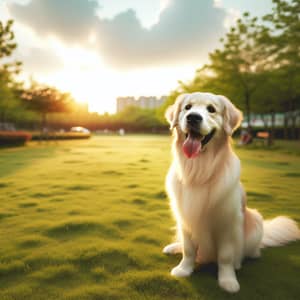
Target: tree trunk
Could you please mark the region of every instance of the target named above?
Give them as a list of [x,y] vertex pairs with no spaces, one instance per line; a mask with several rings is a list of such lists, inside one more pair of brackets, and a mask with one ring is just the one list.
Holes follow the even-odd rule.
[[284,138],[285,140],[288,139],[288,112],[284,112]]
[[45,113],[43,112],[41,116],[41,140],[43,137],[47,138],[47,113]]
[[264,130],[267,131],[268,131],[268,124],[266,120],[265,119],[263,114],[260,114],[261,120],[263,121],[264,125]]
[[252,134],[251,133],[251,126],[250,122],[251,124],[250,115],[250,96],[247,90],[245,93],[245,102],[246,114],[248,123],[247,127],[248,133]]
[[0,116],[0,121],[1,123],[5,123],[5,110],[3,109]]
[[271,113],[271,125],[269,133],[268,143],[268,147],[269,146],[273,145],[274,141],[274,137],[275,121],[275,113],[273,110]]
[[297,115],[295,111],[294,110],[291,114],[291,139],[294,140],[296,139],[296,123]]

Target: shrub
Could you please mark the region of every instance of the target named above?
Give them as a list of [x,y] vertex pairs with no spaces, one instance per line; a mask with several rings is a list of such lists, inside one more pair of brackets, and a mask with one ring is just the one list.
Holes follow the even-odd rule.
[[51,132],[46,134],[34,133],[33,136],[33,140],[58,140],[77,139],[87,139],[91,137],[91,135],[90,133],[72,132]]
[[29,132],[21,131],[0,131],[0,146],[15,146],[24,145],[27,141],[31,140],[32,136]]

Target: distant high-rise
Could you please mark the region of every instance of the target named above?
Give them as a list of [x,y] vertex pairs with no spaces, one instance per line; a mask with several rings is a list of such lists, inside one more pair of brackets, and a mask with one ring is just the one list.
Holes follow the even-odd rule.
[[135,97],[129,96],[131,97],[118,97],[117,100],[117,113],[123,111],[126,107],[130,106],[134,106],[139,107],[145,109],[153,109],[158,107],[162,105],[165,101],[167,97],[163,96],[159,98],[155,96],[141,96],[137,99],[133,98]]

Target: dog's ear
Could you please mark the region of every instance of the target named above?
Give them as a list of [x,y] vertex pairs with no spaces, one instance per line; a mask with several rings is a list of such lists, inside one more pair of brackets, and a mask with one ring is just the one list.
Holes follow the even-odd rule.
[[176,99],[174,104],[168,107],[165,113],[165,116],[167,120],[170,125],[170,128],[171,130],[175,128],[178,123],[178,116],[181,108],[181,104],[185,98],[187,94],[180,94]]
[[236,108],[232,102],[227,98],[223,96],[220,95],[219,97],[224,104],[224,112],[223,116],[224,116],[223,124],[224,130],[228,135],[232,135],[235,130],[239,127],[242,120],[242,112]]
[[175,105],[175,104],[171,105],[167,108],[167,109],[165,113],[165,117],[168,122],[170,125],[170,129],[172,130],[175,126],[174,121]]

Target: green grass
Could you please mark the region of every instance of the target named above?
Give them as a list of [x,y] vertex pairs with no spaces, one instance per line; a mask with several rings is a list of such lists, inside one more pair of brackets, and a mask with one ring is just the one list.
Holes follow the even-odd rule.
[[[264,250],[261,260],[247,260],[238,275],[242,290],[236,296],[229,295],[218,288],[216,277],[217,268],[213,265],[203,266],[188,279],[173,279],[168,272],[180,261],[180,256],[166,256],[161,253],[162,247],[172,240],[174,226],[164,188],[164,178],[170,162],[170,138],[161,136],[138,136],[112,137],[94,137],[90,140],[41,143],[31,143],[26,147],[0,150],[0,300],[21,299],[148,299],[273,299],[300,299],[300,242],[283,247]],[[249,194],[248,206],[258,208],[266,218],[282,214],[290,215],[300,223],[300,158],[297,147],[290,146],[287,152],[282,144],[276,149],[235,149],[242,160],[242,180]]]

